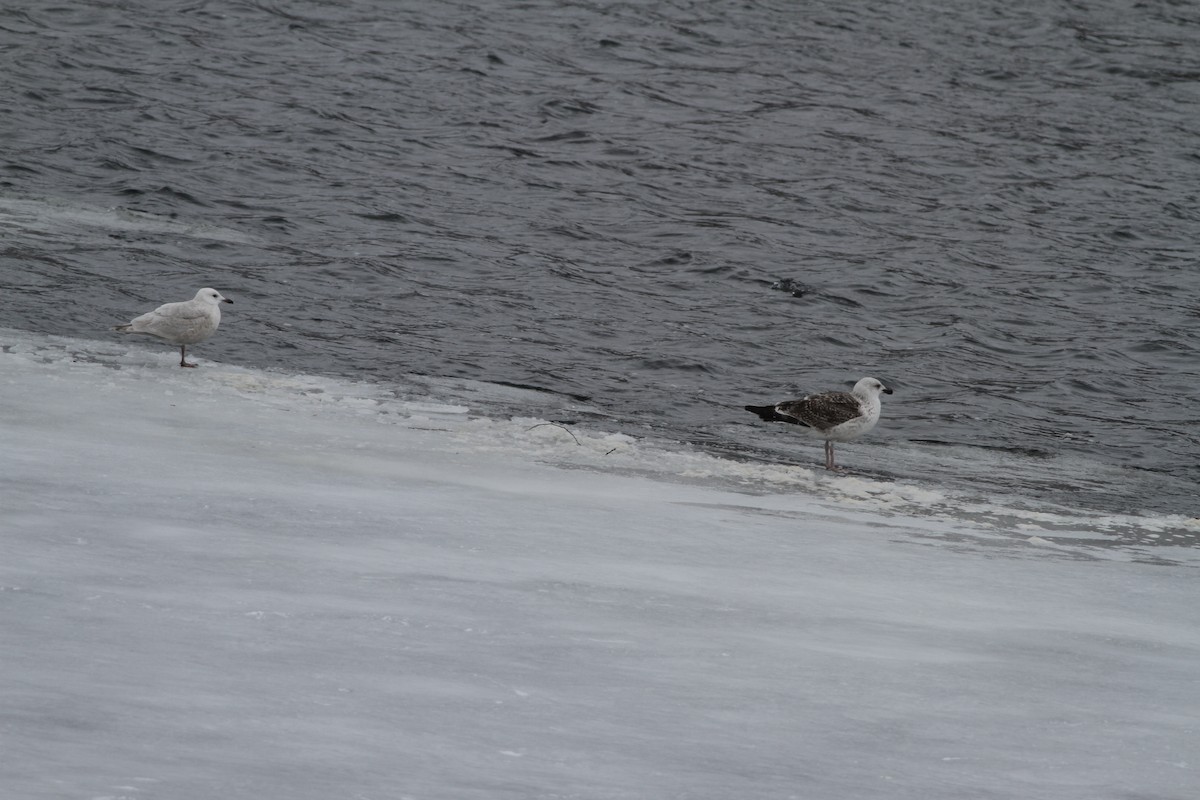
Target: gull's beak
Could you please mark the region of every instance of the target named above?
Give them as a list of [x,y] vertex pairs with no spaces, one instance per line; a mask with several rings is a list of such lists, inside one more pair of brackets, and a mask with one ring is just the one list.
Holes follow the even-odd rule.
[[882,391],[886,394],[893,394],[893,390],[890,388],[884,387]]
[[222,302],[227,303],[233,303],[233,300],[230,299],[225,297],[222,297]]

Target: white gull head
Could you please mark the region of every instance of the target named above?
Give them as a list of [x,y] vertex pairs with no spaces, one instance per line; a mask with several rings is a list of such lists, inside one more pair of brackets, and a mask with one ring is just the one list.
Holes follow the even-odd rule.
[[219,292],[212,288],[201,288],[195,295],[192,302],[203,302],[219,307],[219,303],[232,303],[233,301],[225,297]]

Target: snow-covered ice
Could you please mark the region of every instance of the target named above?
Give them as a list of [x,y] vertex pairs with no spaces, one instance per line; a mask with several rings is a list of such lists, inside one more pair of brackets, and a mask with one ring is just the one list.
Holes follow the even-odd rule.
[[1190,800],[1200,795],[1200,634],[1195,619],[1195,550],[1164,545],[1148,553],[1050,513],[958,506],[937,489],[832,477],[809,470],[728,462],[667,445],[525,420],[476,419],[459,398],[400,398],[386,387],[210,364],[206,370],[163,370],[171,355],[127,346],[0,331],[0,528],[4,548],[0,568],[0,796],[16,798],[502,799],[507,798],[880,798],[921,800],[987,798]]

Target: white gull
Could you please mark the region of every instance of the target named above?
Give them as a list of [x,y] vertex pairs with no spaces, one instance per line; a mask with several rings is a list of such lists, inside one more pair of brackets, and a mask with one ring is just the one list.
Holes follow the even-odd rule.
[[213,288],[201,288],[192,300],[163,304],[154,310],[134,318],[130,323],[116,326],[114,330],[127,333],[138,333],[152,335],[180,347],[181,355],[180,367],[194,367],[198,365],[186,361],[186,346],[208,339],[218,328],[221,316],[220,303],[233,303]]

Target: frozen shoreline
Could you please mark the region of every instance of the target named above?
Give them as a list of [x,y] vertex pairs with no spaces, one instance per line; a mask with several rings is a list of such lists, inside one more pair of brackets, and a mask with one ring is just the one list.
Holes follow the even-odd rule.
[[923,518],[912,509],[940,499],[928,489],[734,462],[526,420],[471,419],[462,403],[398,397],[381,387],[202,363],[200,370],[171,369],[167,352],[6,332],[0,360],[6,552],[0,582],[5,647],[2,787],[13,797],[587,798],[882,797],[1192,798],[1200,787],[1193,740],[1200,641],[1192,613],[1194,549],[1145,547],[1093,546],[1085,528],[1058,539],[1034,517],[1015,521],[1029,530],[1004,531],[994,510],[974,523],[939,512]]

